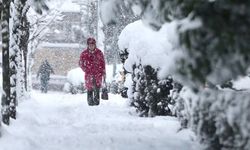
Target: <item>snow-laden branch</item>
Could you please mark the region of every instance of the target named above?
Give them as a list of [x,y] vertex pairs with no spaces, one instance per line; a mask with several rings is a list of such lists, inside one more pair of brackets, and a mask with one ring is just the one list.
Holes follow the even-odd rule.
[[[42,34],[43,36],[43,33],[50,24],[55,21],[60,20],[62,16],[60,15],[61,13],[60,11],[53,9],[55,10],[51,10],[47,13],[49,14],[45,14],[41,16],[31,16],[35,18],[36,19],[31,20],[31,24],[30,26],[32,27],[33,31],[32,31],[30,36],[29,43],[35,39],[39,39],[40,41]],[[40,36],[40,40],[39,38]],[[33,21],[35,22],[32,22]]]

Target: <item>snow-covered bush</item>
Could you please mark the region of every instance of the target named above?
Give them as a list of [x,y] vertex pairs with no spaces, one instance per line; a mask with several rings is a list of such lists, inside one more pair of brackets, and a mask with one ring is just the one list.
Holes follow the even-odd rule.
[[191,128],[196,134],[201,143],[205,144],[208,150],[212,149],[241,150],[248,150],[250,145],[250,127],[249,123],[250,119],[250,100],[248,95],[250,91],[217,90],[209,89],[205,89],[199,94],[193,93],[191,89],[184,87],[179,94],[176,100],[175,112],[177,116],[181,122],[182,127],[186,128],[187,127]]
[[190,123],[192,128],[199,137],[202,143],[205,143],[209,149],[216,149],[239,150],[245,150],[249,149],[250,145],[250,124],[249,126],[250,118],[250,106],[249,91],[243,92],[227,91],[223,91],[205,90],[200,96],[193,107],[193,111],[192,118]]
[[166,24],[163,29],[158,32],[152,30],[143,24],[141,20],[140,20],[126,26],[122,32],[119,38],[118,44],[121,52],[119,53],[122,57],[122,62],[124,62],[124,69],[132,74],[132,79],[133,83],[129,90],[132,94],[132,96],[129,96],[132,106],[136,107],[141,116],[169,115],[173,114],[172,113],[169,104],[172,103],[171,99],[169,95],[172,88],[172,78],[167,77],[166,73],[169,68],[169,66],[174,65],[172,61],[174,55],[172,39],[167,38],[164,34],[174,35],[170,38],[175,38],[174,34],[169,30],[175,29],[176,25],[175,23]]
[[85,90],[84,83],[85,83],[84,80],[84,73],[81,68],[76,68],[74,69],[73,69],[69,71],[68,70],[67,77],[67,81],[64,86],[64,90],[65,92],[69,92],[73,94],[80,93],[81,93],[85,92],[86,88]]
[[115,68],[114,65],[106,65],[106,81],[108,89],[108,91],[114,94],[120,94],[120,92],[122,88],[124,83],[122,74],[121,73],[123,70],[122,64],[116,64]]
[[184,87],[180,84],[178,83],[174,83],[174,87],[172,91],[171,92],[171,96],[173,100],[174,102],[175,100],[175,104],[172,111],[174,114],[179,120],[181,124],[181,127],[184,128],[190,127],[189,123],[190,123],[192,112],[193,107],[192,101],[193,103],[196,97],[197,97],[188,87]]
[[110,83],[109,84],[109,92],[113,94],[118,94],[119,90],[119,84],[114,80]]
[[[172,66],[175,68],[174,77],[183,84],[190,87],[196,92],[198,99],[191,97],[191,99],[182,99],[182,103],[183,109],[179,107],[181,113],[180,117],[189,121],[187,124],[192,127],[203,143],[208,143],[208,149],[249,149],[249,125],[250,119],[249,114],[249,93],[218,91],[204,91],[204,87],[205,83],[212,83],[212,85],[221,84],[238,77],[247,74],[250,63],[249,27],[250,23],[249,19],[250,15],[249,11],[250,1],[235,1],[231,0],[227,1],[209,0],[204,1],[190,0],[177,0],[173,1],[167,0],[140,0],[132,1],[131,2],[140,6],[143,18],[143,22],[157,30],[164,28],[163,24],[168,21],[178,19],[179,25],[179,47],[183,53],[180,58],[175,60],[170,57],[170,63],[161,64],[161,68]],[[125,63],[125,67],[131,72],[132,64],[139,66],[138,60],[145,66],[145,60],[153,60],[154,54],[150,53],[144,47],[148,47],[147,43],[154,43],[151,45],[157,45],[161,42],[154,42],[159,37],[154,34],[150,41],[141,43],[141,37],[150,37],[146,30],[136,38],[138,31],[133,29],[130,34],[124,34],[128,40],[123,40],[123,44],[121,44],[120,49],[128,49],[129,56]],[[157,58],[160,60],[167,60],[163,58],[169,47],[165,46],[165,51],[161,51],[161,48],[151,48],[161,54]],[[170,73],[168,68],[160,73],[161,77],[166,76]],[[167,37],[170,34],[163,34]]]
[[132,75],[133,85],[132,89],[133,95],[131,99],[131,105],[134,106],[140,115],[141,116],[150,116],[152,117],[156,115],[172,115],[171,109],[170,108],[170,104],[174,103],[169,95],[171,90],[173,89],[172,81],[173,81],[171,77],[164,79],[159,80],[157,77],[157,70],[153,69],[151,66],[147,65],[148,66],[142,66],[141,64],[138,66],[134,65],[134,69]]

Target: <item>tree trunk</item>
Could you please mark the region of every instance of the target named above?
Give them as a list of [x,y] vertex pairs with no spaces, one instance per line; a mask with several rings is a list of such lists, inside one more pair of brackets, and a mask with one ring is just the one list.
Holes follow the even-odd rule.
[[117,68],[117,65],[115,61],[113,64],[113,70],[112,77],[115,77]]
[[[0,31],[2,31],[1,28],[2,30],[1,26],[2,20],[2,14],[3,6],[2,8],[3,4],[2,6],[2,1],[0,1]],[[2,122],[1,124],[2,120],[1,122],[1,115],[0,118],[0,138],[1,136],[1,128]],[[2,42],[1,40],[0,42]]]
[[9,10],[10,4],[10,0],[2,0],[3,4],[1,23],[2,27],[2,68],[2,73],[3,79],[2,86],[3,90],[1,102],[2,108],[2,120],[5,124],[9,125],[9,119],[10,115],[9,111],[10,99],[10,85],[9,66],[9,22],[10,14]]
[[10,107],[10,116],[15,119],[16,117],[16,107],[17,103],[21,96],[22,95],[24,95],[23,90],[22,92],[23,86],[23,82],[24,78],[23,73],[23,63],[22,54],[23,56],[22,50],[21,52],[23,46],[22,43],[24,32],[22,27],[25,16],[27,11],[25,10],[25,6],[26,0],[14,0],[14,1],[11,6],[11,21],[13,26],[10,26],[11,31],[10,40],[10,68],[11,86]]
[[29,23],[27,19],[27,17],[26,15],[23,19],[22,24],[22,26],[24,34],[22,35],[21,42],[21,51],[23,51],[24,67],[24,85],[25,91],[28,91],[28,83],[27,79],[28,75],[27,76],[28,72],[28,65],[27,67],[28,61],[27,63],[28,59],[28,48],[29,32]]

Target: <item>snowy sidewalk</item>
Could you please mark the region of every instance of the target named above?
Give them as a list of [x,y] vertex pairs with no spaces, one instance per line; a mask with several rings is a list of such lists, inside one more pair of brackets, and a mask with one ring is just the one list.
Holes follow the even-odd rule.
[[32,96],[33,100],[26,101],[20,104],[18,108],[18,117],[16,121],[12,120],[10,126],[3,126],[3,137],[0,138],[0,150],[193,150],[200,149],[199,144],[190,140],[194,137],[193,133],[188,130],[184,130],[177,133],[180,125],[176,118],[170,117],[140,118],[131,113],[131,107],[127,107],[126,103],[126,99],[122,99],[119,95],[110,95],[110,100],[106,101],[102,100],[100,106],[90,107],[88,106],[86,100],[86,94],[70,95],[72,94],[54,93],[42,94],[36,91],[34,91]]

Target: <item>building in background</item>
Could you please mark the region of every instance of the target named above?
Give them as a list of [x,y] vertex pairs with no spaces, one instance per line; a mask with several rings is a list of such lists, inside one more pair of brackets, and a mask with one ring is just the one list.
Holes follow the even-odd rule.
[[62,20],[53,22],[48,28],[49,29],[44,36],[43,40],[35,52],[34,59],[34,64],[32,68],[33,74],[36,74],[39,67],[42,62],[47,59],[54,69],[55,75],[66,75],[68,71],[74,68],[78,67],[78,63],[80,54],[82,50],[82,46],[84,37],[80,29],[81,25],[81,13],[78,11],[72,11],[66,10],[68,11],[62,12]]

